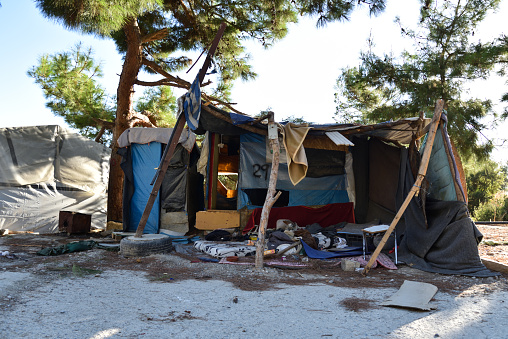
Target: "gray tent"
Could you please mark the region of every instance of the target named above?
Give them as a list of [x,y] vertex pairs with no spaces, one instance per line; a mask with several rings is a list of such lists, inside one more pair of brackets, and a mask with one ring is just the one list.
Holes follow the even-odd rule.
[[106,224],[106,209],[110,151],[107,147],[59,126],[51,125],[0,129],[0,229],[46,233],[58,232],[59,211],[77,212],[92,215],[91,228],[104,229]]

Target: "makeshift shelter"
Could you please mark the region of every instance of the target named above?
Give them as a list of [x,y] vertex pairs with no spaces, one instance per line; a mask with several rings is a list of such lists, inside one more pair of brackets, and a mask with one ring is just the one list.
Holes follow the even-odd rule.
[[[195,225],[195,212],[203,209],[203,178],[196,170],[196,164],[200,154],[196,142],[195,134],[187,130],[182,135],[176,148],[155,203],[152,209],[143,233],[159,233],[161,228],[179,234],[184,234]],[[123,196],[123,231],[135,232],[137,228],[152,189],[151,184],[159,166],[166,144],[171,137],[172,128],[129,128],[118,138],[119,152],[122,156],[121,167],[125,174]]]
[[[413,183],[421,156],[415,142],[426,134],[430,119],[410,118],[365,126],[349,124],[335,125],[313,125],[303,133],[296,133],[304,136],[296,148],[303,147],[307,162],[303,169],[290,170],[291,160],[282,160],[276,189],[282,192],[270,214],[268,227],[274,227],[277,219],[286,218],[305,226],[308,221],[299,222],[309,215],[308,207],[321,207],[324,214],[316,218],[325,227],[344,221],[360,224],[375,220],[390,225]],[[425,183],[420,195],[414,198],[397,226],[397,235],[400,244],[399,259],[414,267],[433,272],[484,276],[493,275],[481,263],[476,247],[482,236],[468,216],[465,193],[446,129],[446,115],[442,116],[433,147]],[[206,177],[206,212],[198,212],[196,228],[242,227],[244,232],[251,230],[259,223],[260,209],[266,195],[271,166],[267,140],[267,127],[256,120],[239,114],[225,112],[212,106],[203,106],[196,134],[206,134],[198,168]],[[221,193],[218,187],[219,174],[238,174],[237,188]],[[302,162],[294,146],[286,144],[286,152],[296,156],[297,166]],[[296,179],[290,177],[292,172],[301,175]],[[285,138],[289,132],[283,126]],[[344,212],[337,216],[338,209]]]
[[0,129],[0,229],[46,233],[59,232],[59,211],[74,212],[91,215],[91,228],[104,229],[106,225],[106,209],[110,151],[107,147],[59,126],[57,125],[28,127],[6,128]]

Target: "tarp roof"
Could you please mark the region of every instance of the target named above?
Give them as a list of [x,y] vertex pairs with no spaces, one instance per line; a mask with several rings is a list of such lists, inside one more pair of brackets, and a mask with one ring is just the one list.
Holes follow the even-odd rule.
[[[423,125],[419,126],[420,118],[419,117],[408,118],[368,125],[352,124],[311,124],[312,129],[308,135],[325,135],[326,132],[331,132],[336,131],[347,137],[354,135],[359,136],[363,135],[372,136],[391,141],[397,142],[403,144],[408,144],[411,140],[412,135],[418,131],[418,128],[424,128],[429,124],[431,119],[427,118],[423,119]],[[267,135],[267,125],[259,122],[254,118],[245,115],[224,111],[211,105],[206,106],[203,104],[199,127],[196,133],[203,134],[207,131],[223,134],[233,135],[251,132]]]

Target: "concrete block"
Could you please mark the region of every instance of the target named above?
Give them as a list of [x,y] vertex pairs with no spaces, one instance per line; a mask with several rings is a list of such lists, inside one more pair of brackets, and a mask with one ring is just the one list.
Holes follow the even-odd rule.
[[343,271],[355,271],[357,267],[358,268],[360,267],[360,263],[356,261],[352,260],[342,259],[341,262],[341,267]]

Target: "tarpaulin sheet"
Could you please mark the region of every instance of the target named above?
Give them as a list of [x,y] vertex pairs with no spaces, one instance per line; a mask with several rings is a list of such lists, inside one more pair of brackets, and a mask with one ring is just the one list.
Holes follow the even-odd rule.
[[483,265],[479,256],[478,245],[482,235],[467,215],[467,208],[464,203],[453,201],[438,201],[431,199],[426,200],[426,211],[428,226],[424,222],[424,218],[420,209],[416,207],[411,208],[411,203],[404,215],[406,220],[406,230],[398,251],[398,259],[415,268],[430,272],[445,274],[457,274],[471,276],[485,277],[499,275],[490,271]]
[[302,206],[324,205],[332,203],[344,203],[349,202],[348,194],[346,190],[330,190],[326,191],[322,190],[292,190],[289,195],[289,206],[297,206],[304,205]]
[[308,245],[302,240],[301,242],[305,251],[306,255],[310,258],[319,259],[326,259],[343,257],[347,257],[361,255],[364,253],[361,247],[351,247],[351,249],[338,252],[330,252],[318,250],[314,249]]
[[[156,172],[156,169],[160,162],[161,154],[161,144],[157,142],[153,142],[149,144],[131,144],[134,192],[130,202],[130,220],[127,231],[132,232],[136,230],[144,210],[153,187],[150,184]],[[144,232],[149,234],[158,233],[159,225],[160,205],[159,194],[156,198],[145,227]]]
[[[279,190],[289,191],[289,206],[306,205],[322,205],[340,202],[349,202],[347,191],[347,176],[344,170],[345,156],[342,154],[334,158],[333,165],[328,167],[325,174],[332,174],[331,169],[335,168],[335,175],[328,175],[320,177],[307,177],[300,181],[297,185],[293,185],[289,177],[287,164],[279,164],[278,178],[276,188]],[[260,205],[255,205],[251,202],[246,194],[242,194],[242,189],[268,189],[271,164],[267,162],[266,145],[265,137],[250,133],[241,136],[240,155],[240,166],[238,206],[239,209],[243,207],[254,208]],[[308,173],[313,172],[313,163],[310,161]],[[316,167],[323,167],[323,160]]]
[[[353,203],[347,202],[349,203],[339,203],[331,204],[317,208],[313,208],[304,206],[299,206],[272,208],[270,211],[267,228],[276,228],[276,222],[280,219],[288,219],[296,223],[302,227],[316,223],[323,227],[327,227],[342,222],[355,223],[354,210]],[[253,212],[246,226],[243,231],[244,234],[255,227],[255,225],[259,225],[262,209],[258,208],[253,210]]]
[[255,119],[249,116],[239,114],[231,112],[229,112],[230,117],[233,122],[233,125],[236,125],[248,123],[254,121]]
[[56,125],[50,125],[0,129],[0,229],[9,229],[15,231],[29,231],[43,233],[58,232],[58,219],[59,211],[63,210],[92,215],[91,226],[95,229],[105,229],[109,161],[111,150],[107,147]]
[[[457,192],[455,188],[454,176],[452,174],[452,169],[450,168],[450,164],[448,160],[448,156],[446,151],[447,145],[442,136],[442,127],[439,125],[434,141],[427,171],[427,180],[432,183],[429,188],[429,197],[446,201],[457,201]],[[422,149],[425,147],[426,139],[422,145]]]
[[[424,206],[425,215],[420,197],[414,196],[404,212],[405,230],[398,250],[398,259],[415,268],[430,272],[445,274],[456,274],[483,277],[499,275],[487,269],[481,261],[478,250],[478,243],[482,240],[482,235],[471,220],[465,203],[458,201],[444,201],[427,198]],[[397,203],[400,207],[415,181],[410,170],[409,160],[406,162],[407,169],[397,193]]]

